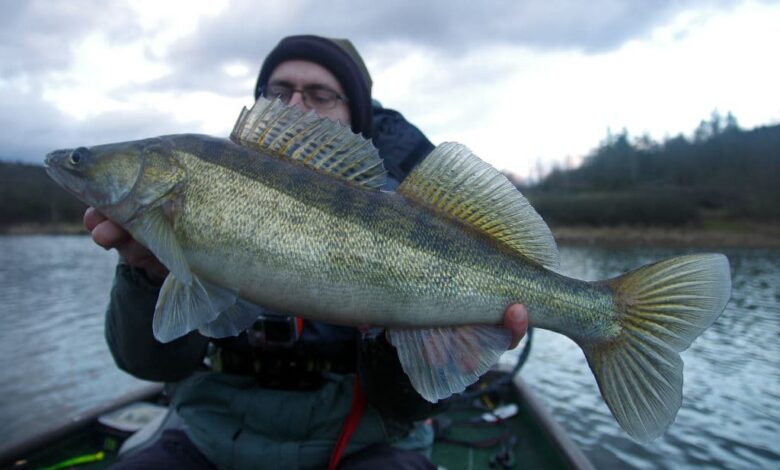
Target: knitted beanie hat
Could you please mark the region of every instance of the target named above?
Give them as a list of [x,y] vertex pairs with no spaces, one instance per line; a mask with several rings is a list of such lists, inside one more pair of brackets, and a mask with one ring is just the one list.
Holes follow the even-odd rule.
[[372,110],[371,93],[372,81],[369,73],[361,57],[350,41],[346,39],[333,39],[312,35],[299,35],[283,38],[264,60],[257,81],[254,95],[256,100],[267,85],[270,75],[280,63],[290,60],[304,60],[313,62],[329,70],[337,78],[349,100],[348,105],[350,112],[352,130],[357,133],[361,133],[368,139],[372,134]]

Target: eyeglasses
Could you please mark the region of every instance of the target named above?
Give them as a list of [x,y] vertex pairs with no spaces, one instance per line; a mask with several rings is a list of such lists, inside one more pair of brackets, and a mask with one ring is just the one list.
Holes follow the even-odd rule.
[[347,97],[333,90],[319,86],[311,86],[300,88],[296,88],[287,84],[281,83],[270,84],[262,91],[262,95],[269,99],[278,98],[283,104],[288,104],[295,92],[300,92],[305,106],[318,110],[326,110],[333,109],[339,101],[348,102]]

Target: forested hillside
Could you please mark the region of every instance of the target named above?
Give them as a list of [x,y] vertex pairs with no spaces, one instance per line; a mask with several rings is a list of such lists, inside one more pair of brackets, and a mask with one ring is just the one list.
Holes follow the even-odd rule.
[[[627,131],[611,135],[576,168],[566,170],[556,169],[536,185],[521,188],[544,218],[555,225],[630,226],[670,226],[738,223],[744,221],[780,223],[780,124],[748,130],[740,129],[734,116],[714,113],[710,119],[702,122],[691,138],[679,136],[658,143],[647,137],[631,138]],[[0,162],[0,232],[20,224],[79,224],[85,206],[52,182],[41,166]]]
[[5,231],[8,227],[21,224],[53,224],[70,223],[77,224],[81,220],[85,207],[82,203],[55,184],[46,174],[42,166],[17,163],[0,162],[0,231]]
[[694,224],[709,220],[732,221],[750,220],[766,222],[780,221],[780,125],[762,127],[751,130],[741,130],[730,113],[725,118],[714,112],[710,119],[701,123],[690,140],[680,135],[660,143],[646,137],[630,138],[626,131],[608,138],[586,158],[580,167],[568,170],[555,170],[537,184],[524,190],[543,216],[554,223],[562,224],[617,225],[669,225]]

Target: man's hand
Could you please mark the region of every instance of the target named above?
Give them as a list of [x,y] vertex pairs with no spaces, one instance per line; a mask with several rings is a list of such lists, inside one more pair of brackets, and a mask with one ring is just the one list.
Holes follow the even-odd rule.
[[143,269],[151,280],[161,282],[168,274],[167,268],[155,257],[153,253],[132,238],[131,234],[118,225],[94,208],[90,207],[86,211],[83,218],[83,223],[85,227],[91,234],[93,241],[98,245],[108,250],[114,248],[118,251],[121,257],[128,265]]
[[526,333],[528,328],[528,314],[524,305],[520,304],[512,304],[506,309],[504,317],[504,327],[508,329],[512,332],[512,342],[509,349],[514,349]]

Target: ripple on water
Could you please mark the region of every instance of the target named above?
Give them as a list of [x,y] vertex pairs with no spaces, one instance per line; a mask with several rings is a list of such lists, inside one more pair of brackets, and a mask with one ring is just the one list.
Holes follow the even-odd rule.
[[[630,440],[617,425],[601,399],[590,371],[576,345],[559,335],[537,330],[531,356],[521,374],[598,468],[777,468],[780,456],[776,442],[780,432],[780,332],[780,250],[728,250],[733,280],[732,298],[725,311],[712,326],[682,354],[685,365],[684,398],[681,410],[666,434],[649,445],[640,445]],[[681,254],[679,249],[629,249],[562,247],[561,254],[563,274],[589,280],[607,278],[653,261]]]
[[[561,335],[537,330],[531,356],[522,373],[527,382],[598,468],[777,468],[780,457],[776,443],[780,430],[780,314],[780,250],[729,250],[733,282],[732,299],[723,315],[684,353],[685,373],[683,406],[667,434],[647,446],[634,443],[619,428],[603,401],[582,353],[574,343]],[[143,384],[116,369],[103,339],[103,317],[116,261],[115,254],[95,248],[88,237],[0,237],[0,315],[5,325],[0,331],[0,354],[11,364],[0,371],[0,434],[10,440],[47,427],[50,423],[73,416]],[[683,253],[677,249],[562,247],[562,273],[585,280],[605,279],[654,261]]]
[[63,237],[0,237],[0,315],[5,325],[0,331],[0,353],[10,366],[4,367],[0,373],[0,433],[6,442],[33,434],[121,395],[144,384],[117,370],[108,352],[103,335],[103,317],[116,261],[115,253],[98,249],[87,236]]

